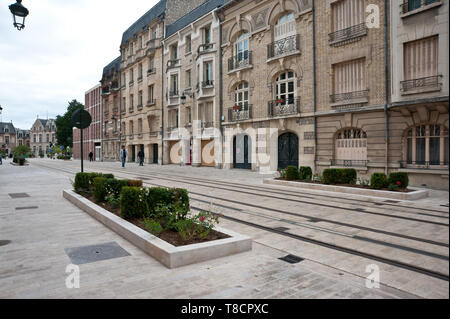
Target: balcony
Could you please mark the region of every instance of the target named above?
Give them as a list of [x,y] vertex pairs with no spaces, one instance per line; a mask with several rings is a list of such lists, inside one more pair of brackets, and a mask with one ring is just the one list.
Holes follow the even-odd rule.
[[124,107],[122,108],[121,109],[121,113],[124,114],[126,113],[126,108]]
[[150,99],[152,100],[148,100],[146,106],[148,106],[148,107],[156,105],[156,100],[154,99]]
[[152,137],[158,137],[159,135],[159,131],[151,131],[150,133],[149,131],[149,136]]
[[129,86],[133,86],[134,82],[134,80],[130,80],[132,81],[129,81]]
[[367,168],[367,165],[369,161],[365,160],[346,160],[336,159],[332,159],[331,162],[331,166],[344,167],[356,167]]
[[133,113],[134,111],[134,107],[132,106],[130,107],[129,108],[129,113]]
[[181,59],[177,59],[175,60],[168,60],[167,63],[167,69],[169,69],[174,68],[179,66],[180,60]]
[[102,95],[110,95],[111,92],[109,87],[106,87],[102,88]]
[[362,24],[355,25],[348,28],[337,31],[329,34],[329,44],[332,46],[338,46],[346,44],[352,42],[356,41],[367,35],[367,28],[366,23],[360,23]]
[[402,95],[431,92],[436,91],[440,91],[441,89],[442,83],[440,83],[440,79],[443,75],[438,75],[434,76],[408,80],[402,81],[400,82]]
[[137,79],[138,82],[142,82],[143,78],[143,76],[139,76]]
[[300,39],[299,35],[294,35],[274,42],[268,45],[267,52],[267,59],[269,60],[280,57],[288,55],[300,53]]
[[214,43],[205,43],[207,44],[202,44],[198,47],[197,52],[197,56],[208,53],[214,49]]
[[330,95],[330,102],[332,106],[336,106],[342,104],[348,104],[367,103],[368,101],[368,94],[369,90],[361,90],[363,91],[358,91],[343,93]]
[[138,104],[140,105],[137,105],[137,110],[139,111],[143,109],[143,105],[142,104]]
[[138,139],[142,139],[143,138],[143,134],[141,133],[140,132],[137,136]]
[[150,68],[147,72],[147,76],[154,75],[152,74],[156,74],[156,68]]
[[253,109],[252,105],[248,105],[243,107],[237,106],[228,109],[228,121],[231,122],[236,122],[241,121],[248,120],[252,119],[252,109]]
[[295,97],[297,98],[290,98],[286,100],[282,99],[270,101],[268,103],[268,113],[269,117],[281,117],[300,114],[300,97]]
[[153,38],[146,42],[147,49],[146,54],[150,53],[160,46],[160,38]]
[[210,88],[214,87],[214,81],[212,80],[206,80],[205,82],[204,80],[201,84],[203,89],[206,88]]
[[443,1],[439,0],[404,0],[404,1],[400,6],[400,14],[402,18],[410,15],[430,9],[441,5]]
[[435,169],[437,170],[448,169],[449,162],[448,161],[444,162],[434,161],[399,161],[400,167],[401,168],[419,169],[426,170],[431,170]]
[[229,57],[228,64],[228,72],[231,72],[247,68],[251,68],[252,66],[252,53],[251,51],[247,51],[245,52],[237,55],[230,58]]

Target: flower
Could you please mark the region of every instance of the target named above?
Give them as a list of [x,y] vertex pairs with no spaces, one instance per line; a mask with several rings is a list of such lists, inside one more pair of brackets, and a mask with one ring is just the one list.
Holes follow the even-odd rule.
[[402,184],[401,181],[398,181],[397,184],[399,186],[403,185]]
[[199,220],[202,222],[203,222],[207,219],[203,216],[202,217],[201,216]]

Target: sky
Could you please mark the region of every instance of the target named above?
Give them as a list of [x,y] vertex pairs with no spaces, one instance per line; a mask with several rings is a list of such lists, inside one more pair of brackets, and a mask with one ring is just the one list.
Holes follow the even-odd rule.
[[3,109],[0,121],[13,123],[16,128],[30,129],[37,117],[45,119],[64,114],[70,101],[75,99],[84,104],[84,93],[99,83],[103,68],[120,55],[119,49],[123,32],[157,3],[157,0],[43,0],[23,0],[22,4],[31,12],[25,21],[25,29],[19,31],[13,27],[13,19],[8,7],[16,0],[0,0],[0,105]]

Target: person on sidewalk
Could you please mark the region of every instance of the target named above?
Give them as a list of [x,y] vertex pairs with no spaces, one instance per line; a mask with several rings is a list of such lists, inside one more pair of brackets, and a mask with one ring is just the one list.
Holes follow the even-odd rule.
[[0,165],[2,165],[2,155],[0,153]]
[[122,163],[122,167],[125,168],[126,158],[127,160],[128,154],[128,153],[125,147],[126,146],[122,146],[122,148],[120,152],[120,156]]
[[140,166],[144,166],[144,158],[145,156],[143,151],[142,149],[138,152],[139,164]]
[[93,162],[93,157],[94,155],[92,151],[89,153],[89,156],[90,162]]

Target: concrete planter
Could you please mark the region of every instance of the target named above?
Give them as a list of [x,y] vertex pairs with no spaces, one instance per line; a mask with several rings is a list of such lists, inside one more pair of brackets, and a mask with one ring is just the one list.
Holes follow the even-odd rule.
[[120,235],[169,268],[175,268],[231,255],[252,250],[252,242],[251,238],[216,226],[215,230],[230,236],[230,238],[203,243],[184,246],[180,247],[176,247],[166,242],[138,227],[113,214],[71,190],[63,190],[63,197]]
[[377,197],[393,199],[400,200],[416,200],[429,197],[429,190],[418,190],[408,193],[397,192],[367,189],[358,188],[341,186],[308,183],[288,181],[279,180],[271,179],[265,179],[263,184],[270,184],[274,185],[294,187],[303,189],[308,190],[316,190],[334,192],[357,195]]

